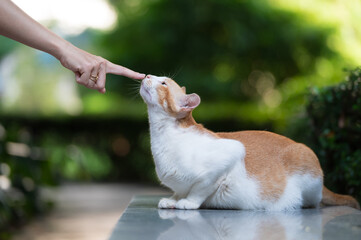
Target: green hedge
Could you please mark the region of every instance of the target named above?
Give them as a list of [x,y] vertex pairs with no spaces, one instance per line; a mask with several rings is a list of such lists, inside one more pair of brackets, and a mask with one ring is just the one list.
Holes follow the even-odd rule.
[[39,197],[39,185],[52,182],[52,177],[47,174],[49,171],[49,161],[46,160],[43,152],[39,147],[35,147],[32,140],[32,136],[23,128],[6,128],[0,122],[0,239],[11,239],[11,233],[17,230],[21,225],[25,223],[33,216],[43,212],[48,208],[50,203],[43,200]]
[[309,103],[307,107],[307,111],[308,115],[311,120],[314,144],[314,148],[319,158],[325,174],[325,185],[337,192],[351,194],[361,200],[361,108],[361,67],[350,71],[346,81],[334,86],[319,89],[314,87],[309,97]]

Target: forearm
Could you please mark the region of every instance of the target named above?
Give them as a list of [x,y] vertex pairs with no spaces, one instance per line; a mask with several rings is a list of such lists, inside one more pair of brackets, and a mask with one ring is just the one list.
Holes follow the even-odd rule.
[[49,30],[37,22],[25,13],[12,2],[9,0],[0,0],[0,35],[2,35],[32,47],[48,53],[57,58],[63,66],[74,72],[78,83],[92,89],[97,89],[100,93],[105,93],[105,86],[106,74],[109,73],[121,75],[136,79],[143,79],[145,75],[133,71],[124,67],[112,63],[101,57],[90,54],[74,46]]
[[0,0],[0,34],[12,39],[20,42],[29,46],[40,50],[48,53],[59,59],[61,56],[61,50],[65,49],[69,43],[52,32],[37,22],[25,13],[12,2],[9,0]]

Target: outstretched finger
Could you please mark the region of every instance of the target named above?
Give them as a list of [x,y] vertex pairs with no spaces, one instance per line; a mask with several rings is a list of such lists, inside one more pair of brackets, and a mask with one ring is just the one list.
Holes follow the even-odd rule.
[[141,79],[145,78],[145,74],[142,74],[129,69],[119,65],[114,64],[110,62],[107,62],[107,73],[115,74],[116,75],[120,75],[131,78],[136,79]]

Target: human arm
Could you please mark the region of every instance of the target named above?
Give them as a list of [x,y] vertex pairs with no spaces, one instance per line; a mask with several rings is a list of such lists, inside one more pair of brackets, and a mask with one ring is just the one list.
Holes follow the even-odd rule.
[[[127,68],[114,64],[103,58],[86,52],[78,48],[49,30],[34,20],[9,0],[0,0],[0,34],[29,46],[51,54],[60,61],[62,65],[75,73],[76,79],[77,82],[89,88],[96,89],[100,92],[105,93],[105,88],[106,74],[108,73],[120,75],[136,79],[141,79],[145,77],[145,75],[133,71]],[[91,81],[91,76],[98,76],[97,81]]]

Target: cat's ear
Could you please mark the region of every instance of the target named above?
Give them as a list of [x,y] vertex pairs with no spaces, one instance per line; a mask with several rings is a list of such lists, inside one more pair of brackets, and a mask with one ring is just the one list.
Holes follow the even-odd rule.
[[185,95],[181,102],[181,110],[184,111],[188,112],[191,111],[199,105],[201,100],[199,96],[197,94],[193,93],[191,94]]
[[184,94],[186,94],[186,88],[183,86],[181,87]]

